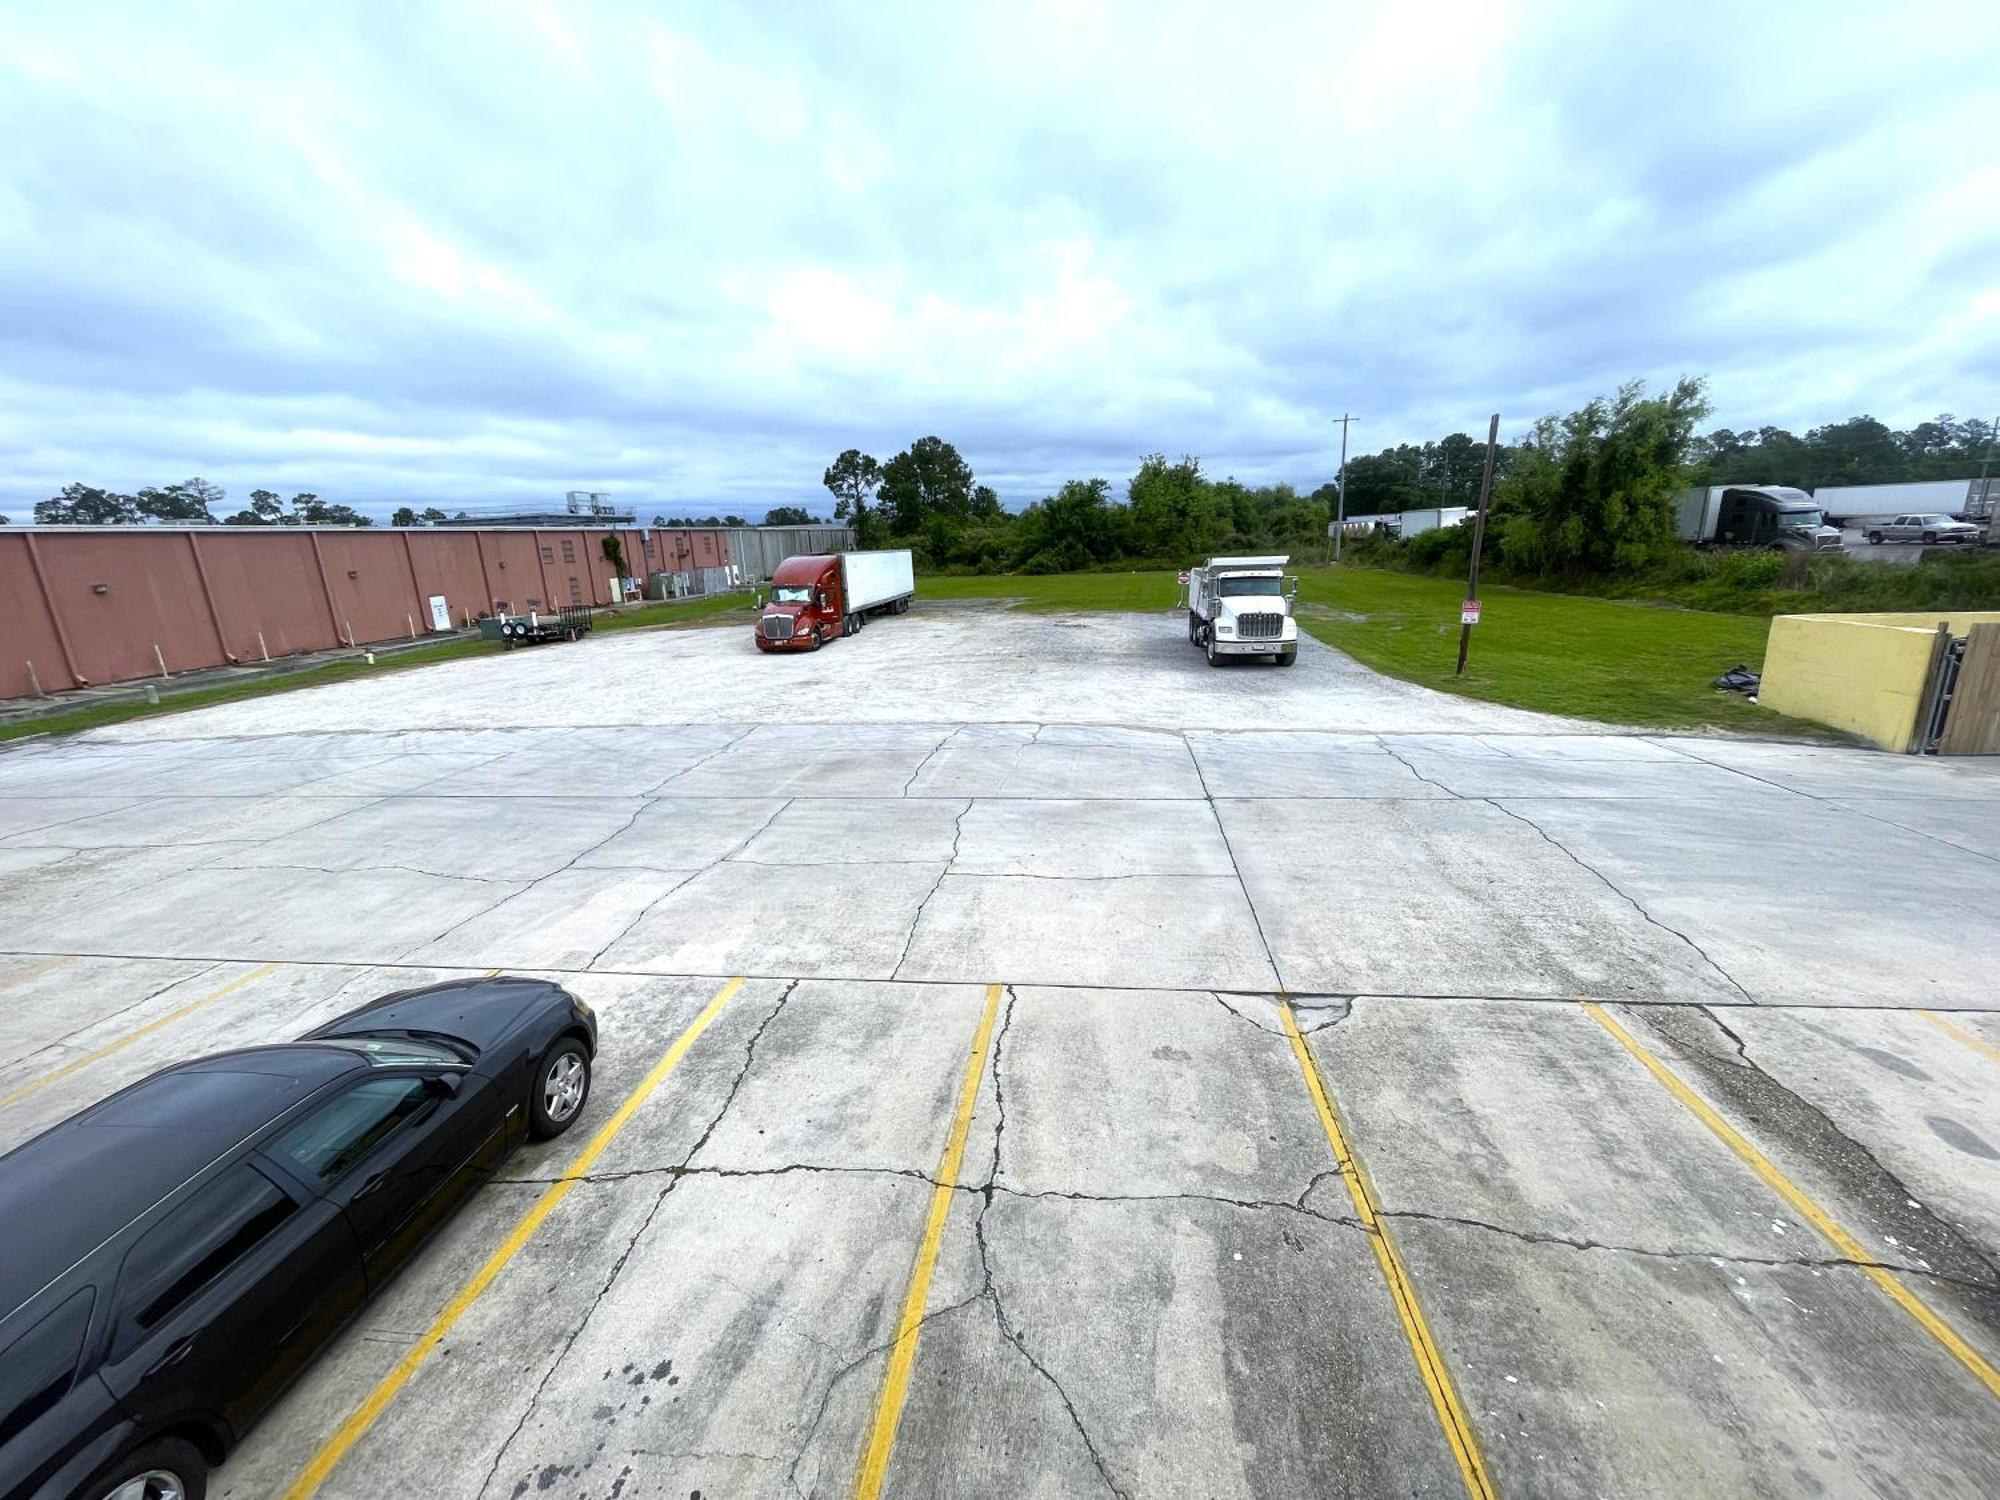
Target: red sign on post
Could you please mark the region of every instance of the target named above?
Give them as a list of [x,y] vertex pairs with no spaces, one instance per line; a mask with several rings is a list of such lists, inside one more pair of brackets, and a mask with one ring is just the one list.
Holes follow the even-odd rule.
[[1479,622],[1481,611],[1481,602],[1475,599],[1463,601],[1461,612],[1461,625],[1474,625]]
[[1190,573],[1186,570],[1181,570],[1178,575],[1178,582],[1182,585],[1186,585],[1190,580]]

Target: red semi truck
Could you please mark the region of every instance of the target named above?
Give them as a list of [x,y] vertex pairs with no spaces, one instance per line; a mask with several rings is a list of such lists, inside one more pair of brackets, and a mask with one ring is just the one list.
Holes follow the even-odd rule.
[[828,640],[857,633],[870,613],[906,613],[914,596],[913,558],[908,549],[789,557],[773,573],[770,597],[755,625],[755,644],[760,651],[817,650]]

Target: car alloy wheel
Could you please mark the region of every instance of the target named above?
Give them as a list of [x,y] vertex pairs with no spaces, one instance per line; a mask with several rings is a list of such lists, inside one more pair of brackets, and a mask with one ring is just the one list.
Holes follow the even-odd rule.
[[187,1490],[180,1477],[169,1470],[154,1469],[133,1476],[106,1494],[103,1500],[185,1500]]
[[544,1074],[542,1084],[542,1099],[544,1112],[552,1123],[564,1124],[573,1116],[582,1103],[587,1087],[587,1070],[582,1058],[572,1051],[564,1050],[555,1055]]

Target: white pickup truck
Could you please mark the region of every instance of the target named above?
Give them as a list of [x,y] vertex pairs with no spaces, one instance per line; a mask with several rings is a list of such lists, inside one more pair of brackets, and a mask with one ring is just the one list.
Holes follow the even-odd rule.
[[1188,571],[1186,593],[1189,639],[1204,650],[1209,665],[1218,666],[1231,656],[1269,656],[1281,667],[1294,664],[1297,650],[1297,627],[1290,608],[1298,587],[1296,578],[1287,579],[1283,571],[1290,558],[1281,555],[1254,557],[1217,557]]

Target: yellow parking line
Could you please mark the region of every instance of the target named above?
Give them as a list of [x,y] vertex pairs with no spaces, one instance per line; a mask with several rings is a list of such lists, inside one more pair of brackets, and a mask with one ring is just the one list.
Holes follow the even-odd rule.
[[923,1317],[942,1236],[947,1221],[1003,987],[997,984],[988,986],[985,1006],[966,1061],[957,1108],[938,1169],[925,1225],[908,1286],[868,1442],[856,1475],[857,1500],[875,1500],[884,1485],[912,1371]]
[[1333,1154],[1375,1256],[1468,1494],[1478,1500],[1492,1500],[1498,1493],[1486,1468],[1474,1430],[1419,1305],[1411,1278],[1382,1218],[1377,1197],[1363,1165],[1352,1150],[1341,1127],[1338,1110],[1288,1003],[1280,1001],[1278,1010]]
[[0,989],[7,988],[39,977],[76,961],[75,956],[64,956],[53,959],[32,967],[18,974],[0,978]]
[[317,1451],[284,1494],[286,1500],[301,1500],[314,1494],[456,1324],[582,1178],[745,982],[740,976],[729,980],[651,1069],[562,1174],[521,1217],[504,1240],[442,1310],[419,1339]]
[[1974,1034],[1941,1016],[1925,1010],[1919,1010],[1914,1013],[1938,1029],[1982,1053],[1995,1062],[2000,1062],[2000,1049]]
[[275,962],[264,964],[192,1002],[169,1013],[59,1067],[0,1097],[0,1109],[27,1097],[224,998],[277,969],[279,965]]
[[1824,1211],[1658,1058],[1597,1003],[1584,999],[1583,1008],[1653,1074],[1682,1103],[1777,1192],[1795,1212],[1865,1274],[1995,1396],[2000,1398],[2000,1370],[1989,1363],[1890,1271],[1876,1263],[1876,1257]]

